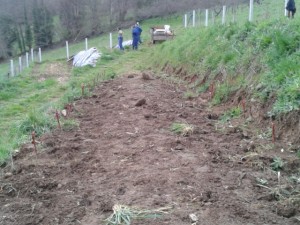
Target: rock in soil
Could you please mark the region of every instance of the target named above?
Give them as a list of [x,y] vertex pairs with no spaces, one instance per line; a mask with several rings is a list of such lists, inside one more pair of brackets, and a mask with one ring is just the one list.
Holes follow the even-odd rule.
[[135,105],[135,106],[139,107],[145,104],[146,104],[146,99],[142,98],[144,99],[141,99],[138,101],[137,102]]

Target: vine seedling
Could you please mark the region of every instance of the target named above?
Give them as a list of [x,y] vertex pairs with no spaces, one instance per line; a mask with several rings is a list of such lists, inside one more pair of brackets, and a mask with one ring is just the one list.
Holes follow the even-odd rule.
[[272,140],[274,144],[276,139],[275,137],[276,133],[275,134],[276,130],[275,132],[275,125],[273,121],[272,124]]
[[81,84],[82,94],[82,98],[84,95],[84,91],[85,87],[84,83]]
[[214,83],[212,83],[209,88],[210,95],[210,99],[214,99],[213,98],[215,94],[215,88]]
[[61,129],[60,120],[60,116],[57,110],[56,109],[56,113],[55,116],[58,124],[58,128]]
[[32,142],[31,143],[33,144],[35,152],[35,154],[37,154],[37,150],[35,138],[35,131],[33,131],[32,134]]

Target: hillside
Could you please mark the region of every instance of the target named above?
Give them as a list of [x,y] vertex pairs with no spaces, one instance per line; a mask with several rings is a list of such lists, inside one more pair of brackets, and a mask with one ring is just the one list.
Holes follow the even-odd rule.
[[[108,34],[89,42],[101,50],[102,56],[96,67],[73,68],[66,62],[63,48],[46,52],[44,63],[36,63],[19,76],[0,81],[1,120],[0,155],[0,224],[10,225],[25,224],[90,224],[131,224],[171,224],[175,225],[196,224],[204,225],[275,224],[299,225],[300,217],[300,64],[300,37],[298,32],[300,25],[300,16],[293,20],[277,16],[251,23],[240,20],[236,23],[217,24],[207,27],[202,26],[183,28],[181,15],[143,21],[143,42],[138,51],[132,51],[130,47],[123,52],[106,48]],[[155,45],[150,44],[149,27],[168,23],[177,32],[174,40]],[[69,108],[69,114],[65,117],[60,113],[60,125],[55,114]],[[71,46],[73,54],[83,48],[81,43]],[[113,211],[113,206],[126,205],[125,211]],[[122,216],[124,223],[112,222],[117,215]],[[31,134],[34,130],[37,151],[32,143]],[[130,38],[130,30],[124,29],[125,40]],[[133,216],[134,212],[140,213],[137,219]],[[265,6],[269,6],[270,1],[264,1]],[[236,16],[243,16],[247,9]],[[118,39],[115,32],[112,40]]]

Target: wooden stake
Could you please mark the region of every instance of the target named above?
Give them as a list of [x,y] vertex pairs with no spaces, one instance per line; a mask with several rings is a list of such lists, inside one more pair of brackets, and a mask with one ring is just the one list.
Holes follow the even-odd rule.
[[71,113],[72,109],[72,105],[71,104],[67,104],[67,115],[69,116]]
[[82,92],[82,98],[84,96],[84,92],[85,86],[82,82],[81,86]]
[[60,116],[57,110],[56,111],[56,116],[55,114],[57,121],[59,130],[60,128],[61,130],[60,120]]
[[214,83],[212,83],[209,88],[210,95],[210,99],[213,99],[215,92],[215,90]]
[[275,129],[275,125],[273,121],[272,123],[272,140],[274,144],[276,140],[275,134],[276,136]]
[[246,116],[246,101],[244,97],[242,100],[242,106],[244,117]]

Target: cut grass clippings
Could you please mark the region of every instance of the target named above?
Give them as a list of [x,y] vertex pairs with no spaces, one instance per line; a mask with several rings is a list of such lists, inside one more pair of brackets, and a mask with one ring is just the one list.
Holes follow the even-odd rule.
[[130,225],[132,221],[132,220],[151,219],[155,219],[160,217],[164,215],[164,214],[168,214],[169,210],[173,209],[171,208],[173,207],[167,207],[151,210],[144,210],[136,208],[123,205],[114,205],[113,208],[113,212],[105,221],[107,225]]

